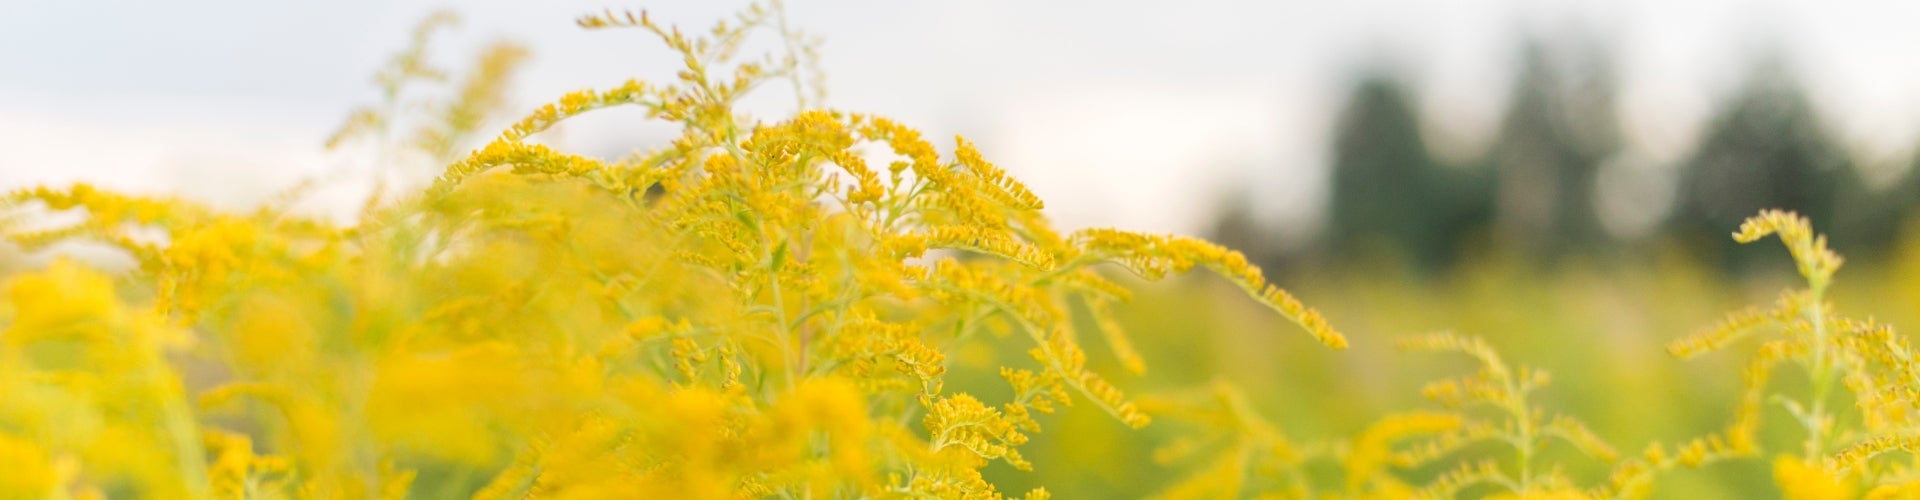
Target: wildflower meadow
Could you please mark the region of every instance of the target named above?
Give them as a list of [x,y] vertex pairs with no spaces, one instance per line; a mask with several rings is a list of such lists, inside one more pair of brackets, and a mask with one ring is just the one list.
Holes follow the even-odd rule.
[[[1821,229],[1791,210],[1765,210],[1709,236],[1769,247],[1777,277],[1763,290],[1720,288],[1686,259],[1607,275],[1596,266],[1549,272],[1508,264],[1494,251],[1445,281],[1321,272],[1272,277],[1238,251],[1200,238],[1111,228],[1059,229],[1042,199],[967,137],[928,137],[908,122],[823,106],[817,39],[788,24],[776,2],[694,30],[618,8],[579,17],[579,29],[642,33],[684,62],[674,78],[576,90],[522,112],[503,96],[530,53],[512,43],[489,46],[462,75],[442,71],[424,47],[449,18],[431,17],[376,79],[385,100],[352,111],[328,145],[430,160],[440,173],[424,185],[383,184],[348,221],[296,211],[307,186],[295,186],[253,210],[222,209],[184,197],[127,194],[83,184],[23,188],[0,197],[0,232],[38,263],[8,265],[0,311],[0,498],[664,498],[1697,498],[1701,497],[1920,498],[1920,359],[1894,323],[1912,318],[1920,272],[1848,273]],[[542,136],[577,117],[620,107],[676,129],[674,138],[612,161],[550,145]],[[796,113],[753,117],[738,105],[748,94],[791,95]],[[120,270],[96,264],[99,253],[132,262]]]

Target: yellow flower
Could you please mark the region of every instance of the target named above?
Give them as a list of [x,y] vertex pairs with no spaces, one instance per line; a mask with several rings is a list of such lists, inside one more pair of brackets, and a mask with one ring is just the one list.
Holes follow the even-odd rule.
[[4,472],[0,472],[0,497],[9,498],[41,498],[50,496],[58,479],[55,466],[44,451],[33,443],[10,434],[0,432],[0,464],[6,464]]
[[538,401],[531,390],[534,374],[524,367],[524,355],[498,343],[480,343],[451,353],[394,353],[379,362],[374,377],[374,388],[367,402],[369,417],[376,435],[404,447],[443,459],[484,465],[493,461],[501,448],[495,425],[518,416]]
[[17,313],[14,321],[0,336],[8,342],[20,344],[43,338],[76,336],[84,338],[103,334],[100,323],[116,315],[119,305],[110,278],[65,258],[55,260],[48,269],[15,277],[8,287],[8,297]]
[[1839,477],[1819,463],[1806,461],[1794,456],[1782,455],[1775,458],[1773,467],[1775,480],[1786,499],[1793,500],[1836,500],[1853,498],[1855,494],[1855,484],[1849,478]]
[[1593,496],[1583,491],[1566,488],[1547,489],[1530,491],[1521,494],[1516,494],[1511,492],[1490,496],[1487,500],[1593,500]]
[[1903,483],[1879,486],[1868,492],[1865,498],[1869,500],[1909,500],[1920,499],[1920,481],[1911,481]]

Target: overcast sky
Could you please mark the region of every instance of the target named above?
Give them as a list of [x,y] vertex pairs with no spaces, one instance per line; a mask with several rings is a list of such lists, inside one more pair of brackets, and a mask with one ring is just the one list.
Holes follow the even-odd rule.
[[[1432,134],[1468,154],[1499,118],[1519,40],[1527,33],[1588,32],[1616,54],[1624,118],[1640,162],[1662,165],[1680,157],[1718,96],[1738,82],[1758,46],[1775,46],[1798,69],[1833,128],[1875,162],[1903,158],[1920,129],[1920,2],[1873,2],[1408,0],[1404,1],[1023,1],[789,0],[793,22],[823,37],[831,107],[893,116],[942,140],[957,132],[979,141],[985,155],[1027,181],[1065,224],[1189,232],[1200,230],[1219,188],[1240,185],[1296,223],[1319,210],[1327,131],[1356,72],[1384,58],[1414,81]],[[405,41],[410,25],[445,2],[341,0],[331,2],[0,0],[0,188],[81,180],[142,192],[179,192],[238,205],[306,177],[357,179],[366,166],[321,153],[320,143],[351,107],[375,98],[368,76]],[[531,46],[535,59],[516,84],[515,103],[527,109],[570,89],[669,76],[678,62],[639,32],[584,32],[571,19],[607,7],[647,7],[660,20],[701,28],[738,7],[733,2],[680,0],[632,4],[567,1],[487,0],[456,3],[465,21],[439,52],[444,62],[462,61],[485,41],[503,37]],[[660,137],[663,129],[612,115],[569,129],[561,142],[589,153]]]

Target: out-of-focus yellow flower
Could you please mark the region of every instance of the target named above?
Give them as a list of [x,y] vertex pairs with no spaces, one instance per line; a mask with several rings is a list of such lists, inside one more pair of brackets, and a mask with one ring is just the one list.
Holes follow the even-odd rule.
[[538,403],[534,375],[527,370],[521,354],[501,343],[480,343],[454,352],[430,353],[399,352],[387,355],[378,363],[367,405],[368,419],[376,436],[411,451],[439,458],[477,465],[493,463],[504,447],[500,441],[504,419],[522,415],[531,410],[521,405]]
[[1396,442],[1403,439],[1451,431],[1460,427],[1465,422],[1461,415],[1449,413],[1417,412],[1386,417],[1375,423],[1355,439],[1346,461],[1347,487],[1349,492],[1359,492],[1364,485],[1373,480],[1377,472],[1390,464]]
[[0,339],[16,344],[22,344],[45,338],[62,337],[77,337],[81,339],[95,339],[104,334],[105,323],[118,316],[119,304],[110,278],[67,259],[56,259],[46,270],[22,275],[14,278],[8,287],[8,297],[17,313],[12,324],[0,335]]
[[58,478],[54,464],[45,451],[32,442],[4,432],[0,432],[0,464],[5,464],[5,470],[0,472],[0,498],[43,498],[51,496],[57,484]]
[[1811,462],[1789,455],[1780,455],[1775,458],[1773,464],[1773,473],[1775,482],[1785,498],[1792,500],[1838,500],[1854,498],[1856,488],[1854,482],[1849,479],[1835,474],[1819,463]]
[[1868,500],[1911,500],[1920,499],[1920,481],[1910,481],[1897,484],[1879,486],[1869,491],[1864,498]]
[[1519,493],[1505,492],[1487,497],[1490,500],[1592,500],[1596,498],[1586,492],[1569,488],[1552,488]]

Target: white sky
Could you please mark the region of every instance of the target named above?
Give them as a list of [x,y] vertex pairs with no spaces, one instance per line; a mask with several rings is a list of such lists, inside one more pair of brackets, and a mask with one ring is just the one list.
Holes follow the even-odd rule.
[[[1301,228],[1320,207],[1327,133],[1355,71],[1384,55],[1415,81],[1434,136],[1462,141],[1468,151],[1498,120],[1522,34],[1585,30],[1616,50],[1623,114],[1640,159],[1665,164],[1681,155],[1718,96],[1738,82],[1757,45],[1774,44],[1796,65],[1835,130],[1874,160],[1902,159],[1920,132],[1919,2],[1405,0],[1327,1],[1055,1],[789,0],[793,22],[823,37],[832,107],[892,116],[941,140],[958,132],[978,141],[986,155],[1028,182],[1066,226],[1109,225],[1156,231],[1196,231],[1216,204],[1208,196],[1223,186],[1244,186]],[[238,205],[306,177],[362,178],[367,167],[321,153],[319,144],[352,106],[375,99],[369,77],[404,41],[410,26],[439,2],[343,0],[333,2],[0,0],[0,188],[81,180],[142,192],[177,192]],[[517,105],[527,109],[572,88],[610,85],[630,77],[665,79],[678,63],[639,32],[584,32],[571,19],[610,4],[573,1],[484,0],[458,3],[466,22],[443,46],[441,61],[460,62],[485,40],[504,36],[531,46],[535,59],[517,84]],[[567,130],[564,141],[587,152],[660,137],[660,130],[614,115]],[[700,29],[739,6],[734,2],[676,0],[643,4],[660,20]]]

